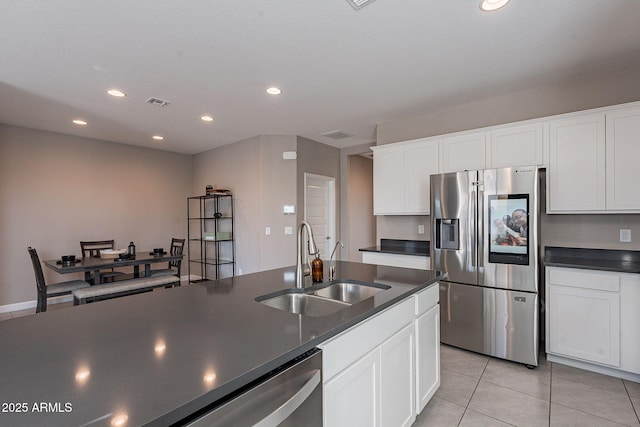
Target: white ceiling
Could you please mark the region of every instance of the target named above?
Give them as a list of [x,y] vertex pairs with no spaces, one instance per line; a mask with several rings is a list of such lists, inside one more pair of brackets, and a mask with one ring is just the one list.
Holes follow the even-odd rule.
[[[640,65],[640,0],[512,0],[504,9],[490,14],[479,10],[479,0],[377,0],[356,12],[345,0],[3,0],[0,9],[0,122],[28,127],[191,154],[261,134],[299,135],[341,148],[375,141],[375,125],[400,116]],[[335,141],[320,135],[338,129],[355,136]],[[121,88],[129,95],[121,100],[104,94],[111,87]],[[151,96],[170,101],[167,107],[157,107],[144,103]],[[267,95],[264,90],[274,84],[284,91],[279,97]],[[82,118],[90,123],[85,128],[71,124],[73,118]],[[208,112],[216,120],[206,124],[198,118]],[[151,135],[164,135],[164,142],[154,142]]]

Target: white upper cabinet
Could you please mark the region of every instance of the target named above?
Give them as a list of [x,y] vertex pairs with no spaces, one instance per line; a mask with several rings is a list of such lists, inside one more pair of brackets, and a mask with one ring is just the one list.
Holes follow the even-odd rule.
[[533,124],[506,127],[497,129],[490,132],[490,161],[488,166],[495,168],[538,165],[544,166],[543,155],[544,127],[544,123],[535,123]]
[[438,173],[439,153],[438,140],[421,139],[401,143],[372,147],[374,154],[374,215],[420,215],[429,214],[430,208],[430,175]]
[[395,145],[387,147],[371,147],[374,152],[373,159],[373,171],[374,211],[374,215],[385,214],[402,214],[405,208],[405,193],[404,189],[405,181],[404,174],[405,164],[405,157],[403,148]]
[[640,108],[634,108],[607,113],[606,120],[606,209],[620,211],[631,210],[640,211],[640,192],[637,185],[638,169],[640,157]]
[[480,132],[441,138],[441,172],[445,173],[469,170],[474,170],[485,169],[486,165],[486,132]]
[[548,213],[565,213],[583,211],[595,212],[605,210],[605,113],[595,113],[575,116],[550,121],[550,137],[549,168],[547,172]]

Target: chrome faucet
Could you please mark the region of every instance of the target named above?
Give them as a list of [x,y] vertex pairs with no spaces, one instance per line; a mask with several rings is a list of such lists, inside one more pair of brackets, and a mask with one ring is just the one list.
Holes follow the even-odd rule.
[[310,224],[303,220],[300,225],[297,240],[297,253],[296,276],[296,288],[304,288],[304,281],[303,264],[308,262],[303,259],[302,241],[304,240],[303,233],[306,228],[307,242],[307,251],[309,255],[316,255],[319,251],[313,237],[313,232]]
[[330,257],[329,262],[330,263],[329,270],[329,280],[331,281],[335,279],[335,265],[333,265],[333,257],[335,253],[338,246],[339,244],[344,249],[344,245],[341,241],[337,241],[336,245],[335,245]]

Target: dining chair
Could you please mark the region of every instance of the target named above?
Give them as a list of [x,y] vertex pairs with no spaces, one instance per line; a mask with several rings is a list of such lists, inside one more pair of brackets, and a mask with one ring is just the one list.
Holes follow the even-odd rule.
[[47,301],[48,297],[51,297],[71,294],[73,290],[89,287],[91,285],[87,282],[82,280],[74,280],[55,283],[47,285],[45,281],[41,264],[36,250],[32,247],[28,247],[28,251],[30,255],[35,275],[37,291],[37,300],[36,313],[45,312],[47,309]]
[[[80,244],[83,258],[90,257],[96,258],[100,256],[100,251],[107,249],[115,249],[115,244],[114,240],[105,240],[101,241],[80,241]],[[100,272],[101,281],[112,281],[116,277],[124,274],[125,272],[117,271],[112,268]],[[85,272],[85,280],[90,280],[90,272]]]
[[[170,275],[175,275],[178,277],[180,277],[182,258],[177,260],[173,260],[168,263],[168,268],[164,269],[159,269],[151,270],[149,277],[154,277]],[[170,253],[173,255],[182,255],[184,247],[185,239],[172,238],[171,242],[171,246]]]

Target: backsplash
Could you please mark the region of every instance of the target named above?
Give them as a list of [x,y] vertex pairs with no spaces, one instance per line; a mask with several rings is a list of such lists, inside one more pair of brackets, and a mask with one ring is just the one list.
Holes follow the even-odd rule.
[[[607,249],[640,250],[640,214],[602,214],[598,215],[588,214],[556,214],[552,215],[542,214],[540,219],[541,241],[541,246],[551,246]],[[377,240],[384,239],[431,240],[430,223],[430,216],[377,216]],[[620,229],[631,229],[631,243],[623,243],[619,241]],[[418,234],[419,225],[424,225],[424,234]]]

